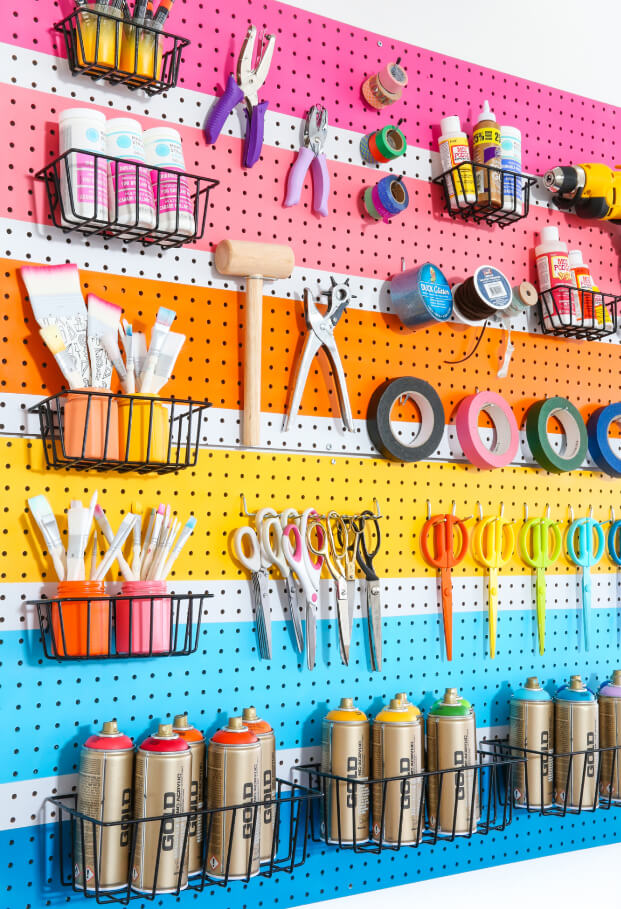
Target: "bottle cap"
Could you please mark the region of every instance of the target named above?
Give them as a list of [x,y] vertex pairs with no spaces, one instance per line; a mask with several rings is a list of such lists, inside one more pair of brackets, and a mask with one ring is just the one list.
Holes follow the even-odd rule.
[[568,258],[569,266],[572,268],[584,266],[584,264],[581,250],[570,250],[568,254]]
[[173,727],[175,729],[186,729],[189,727],[188,716],[187,712],[179,715],[174,716]]
[[253,706],[243,709],[243,713],[242,718],[244,722],[253,722],[257,720],[256,708]]
[[528,677],[524,687],[530,690],[537,690],[541,688],[537,677]]
[[240,731],[244,729],[243,721],[241,717],[230,717],[228,723],[228,729],[233,730]]
[[558,228],[555,226],[546,226],[541,229],[540,236],[541,244],[553,243],[557,243],[560,241]]
[[444,704],[456,704],[460,701],[456,688],[447,688],[445,691],[444,698],[443,700]]
[[486,120],[495,121],[495,117],[494,112],[490,110],[489,101],[485,99],[483,108],[476,122],[480,122]]
[[116,719],[109,721],[105,721],[102,728],[101,735],[111,736],[115,736],[119,735],[119,731],[117,721]]
[[405,710],[405,702],[398,698],[395,698],[390,700],[390,710]]
[[407,703],[408,701],[407,693],[403,692],[402,692],[395,694],[395,698],[403,703]]
[[448,116],[440,120],[441,131],[443,135],[450,133],[462,133],[460,119],[458,116]]
[[521,140],[521,130],[514,126],[500,125],[501,141],[503,137]]
[[339,705],[341,710],[354,710],[353,698],[341,698],[340,705]]
[[170,738],[177,737],[173,730],[172,724],[168,723],[166,724],[159,724],[158,728],[157,737],[160,738]]
[[613,674],[612,675],[612,683],[613,685],[621,687],[621,670],[614,670]]
[[570,678],[569,689],[574,691],[583,690],[584,686],[580,675],[572,675]]

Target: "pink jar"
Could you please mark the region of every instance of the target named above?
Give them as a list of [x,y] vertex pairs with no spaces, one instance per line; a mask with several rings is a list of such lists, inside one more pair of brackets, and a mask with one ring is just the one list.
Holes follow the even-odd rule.
[[172,605],[170,596],[164,596],[167,592],[167,584],[164,580],[150,581],[127,581],[122,584],[121,594],[138,598],[132,600],[119,598],[116,602],[116,652],[134,655],[169,653],[171,644]]

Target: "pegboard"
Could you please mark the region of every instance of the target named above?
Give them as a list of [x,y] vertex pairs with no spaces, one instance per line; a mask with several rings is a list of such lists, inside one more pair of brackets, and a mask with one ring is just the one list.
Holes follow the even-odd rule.
[[[170,30],[190,38],[177,89],[152,99],[71,76],[52,24],[74,8],[68,0],[5,0],[0,65],[2,123],[0,207],[2,330],[0,334],[0,462],[3,466],[0,532],[0,681],[8,746],[0,756],[2,874],[0,903],[9,909],[82,903],[81,897],[60,892],[53,859],[57,843],[44,796],[75,787],[79,747],[93,728],[112,716],[138,741],[157,721],[187,708],[191,721],[211,735],[228,715],[253,702],[275,727],[281,772],[318,754],[322,716],[341,696],[352,694],[371,716],[399,689],[425,709],[451,683],[475,704],[480,736],[505,732],[511,689],[534,671],[551,692],[576,670],[594,687],[619,666],[621,580],[605,558],[594,571],[594,638],[589,655],[580,648],[580,579],[564,555],[549,573],[545,655],[537,653],[533,576],[517,558],[502,572],[496,660],[488,658],[486,578],[470,555],[454,573],[454,660],[445,661],[436,575],[423,561],[418,540],[429,498],[434,511],[448,510],[454,498],[460,515],[494,512],[504,502],[506,516],[520,521],[526,500],[533,515],[550,504],[553,518],[567,522],[568,506],[605,520],[610,503],[621,511],[620,483],[594,471],[589,460],[573,475],[551,476],[536,468],[524,437],[512,466],[487,473],[465,464],[452,421],[457,403],[476,388],[497,390],[508,400],[521,427],[527,408],[544,393],[566,395],[586,418],[597,407],[619,399],[621,363],[617,341],[583,343],[544,337],[525,318],[513,321],[515,349],[507,379],[498,379],[507,333],[490,327],[472,359],[450,366],[473,348],[478,332],[452,323],[409,333],[391,310],[388,278],[406,264],[436,262],[453,285],[490,260],[514,283],[535,277],[532,247],[542,225],[557,224],[563,240],[582,249],[603,291],[619,292],[620,229],[557,212],[537,185],[528,219],[502,231],[453,221],[442,211],[441,191],[429,181],[439,170],[437,142],[440,117],[458,113],[468,132],[484,98],[489,98],[499,120],[521,126],[526,171],[540,175],[551,165],[617,156],[619,109],[414,47],[267,0],[233,0],[213,7],[197,0],[176,0]],[[40,339],[18,270],[23,263],[54,263],[76,262],[84,290],[118,302],[138,330],[151,324],[160,304],[177,310],[176,328],[188,337],[167,392],[211,400],[196,468],[163,478],[46,472],[29,405],[60,389],[60,373]],[[86,501],[96,487],[113,524],[137,497],[147,506],[167,500],[180,517],[195,513],[198,528],[171,575],[175,592],[209,590],[198,652],[185,658],[58,665],[43,659],[35,618],[25,601],[55,588],[25,507],[27,497],[43,491],[59,515],[73,496]],[[62,109],[79,105],[137,118],[145,128],[168,123],[181,131],[187,170],[222,180],[212,196],[204,239],[177,251],[125,248],[120,241],[61,234],[50,225],[43,188],[31,178],[58,152],[57,119]],[[361,510],[380,500],[384,543],[376,564],[382,580],[384,655],[382,672],[372,674],[359,588],[349,667],[339,661],[333,583],[323,580],[316,670],[309,673],[293,646],[283,583],[272,578],[274,660],[259,662],[248,578],[231,556],[231,534],[240,523],[240,493],[251,508],[270,505]],[[440,875],[618,840],[618,819],[612,811],[566,819],[519,816],[505,831],[428,849],[363,857],[313,844],[307,864],[293,873],[217,889],[208,897],[214,907],[302,904]],[[265,284],[261,451],[245,451],[239,441],[242,380],[243,282],[221,277],[213,268],[213,247],[226,235],[292,244],[297,264],[291,279]],[[442,444],[427,463],[395,464],[377,458],[365,428],[369,399],[381,381],[402,375],[422,376],[438,389],[448,420]],[[326,288],[331,274],[349,280],[355,299],[336,329],[355,419],[355,433],[345,433],[337,416],[335,387],[322,356],[313,364],[295,428],[282,433],[294,365],[303,341],[303,287]],[[206,146],[202,131],[206,114],[229,74],[249,23],[276,34],[277,50],[262,97],[270,99],[262,158],[249,172],[240,168],[245,117],[236,111],[215,146]],[[397,110],[409,143],[406,156],[378,169],[360,159],[359,138],[390,118],[364,108],[358,91],[364,78],[400,55],[410,84]],[[298,207],[283,209],[286,175],[296,155],[308,106],[319,101],[329,109],[330,218],[312,214],[310,176]],[[404,177],[411,200],[406,216],[385,226],[362,217],[360,192],[388,171]],[[188,893],[144,905],[191,905],[200,896]],[[483,414],[480,431],[491,432]]]

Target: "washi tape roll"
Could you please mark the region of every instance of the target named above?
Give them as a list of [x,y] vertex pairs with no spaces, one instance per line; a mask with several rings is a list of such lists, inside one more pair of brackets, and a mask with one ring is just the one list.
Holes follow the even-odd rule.
[[368,214],[374,219],[379,221],[383,219],[381,214],[376,210],[373,200],[373,187],[369,187],[365,189],[363,198],[364,204]]
[[[387,381],[376,390],[371,399],[367,416],[367,424],[369,435],[374,445],[384,458],[405,462],[416,462],[430,457],[437,449],[442,439],[445,425],[445,415],[441,400],[433,387],[424,380],[413,377],[405,377]],[[411,423],[391,420],[392,411],[396,402],[404,403],[409,398],[416,404],[421,418],[419,430],[413,439],[407,443],[397,435],[397,426],[410,431]]]
[[[468,396],[461,401],[457,408],[455,420],[458,439],[466,457],[474,466],[484,469],[504,467],[512,462],[518,450],[519,442],[519,431],[515,417],[509,405],[502,396],[492,391],[485,391]],[[479,416],[482,411],[486,412],[494,424],[495,442],[491,449],[486,446],[480,436],[479,429]]]
[[[533,455],[542,468],[552,473],[567,472],[581,467],[587,451],[588,443],[587,429],[577,408],[565,398],[553,397],[548,399],[539,401],[530,407],[526,417],[526,437]],[[552,446],[547,429],[547,424],[550,417],[555,417],[561,425],[565,435],[565,443],[560,453]]]
[[406,188],[401,180],[390,175],[383,178],[369,191],[365,189],[364,198],[366,207],[369,214],[377,220],[381,219],[385,222],[406,209],[409,203],[409,196]]
[[366,102],[372,107],[379,110],[399,100],[408,81],[407,73],[399,64],[399,60],[395,63],[389,63],[378,73],[367,78],[361,88],[362,94]]
[[621,422],[621,401],[597,409],[589,418],[587,423],[588,445],[590,455],[601,470],[611,476],[621,477],[621,459],[612,450],[609,435],[609,430],[612,422],[617,421]]
[[361,153],[363,158],[370,163],[384,163],[397,158],[404,154],[407,148],[407,141],[403,133],[398,126],[388,125],[381,129],[362,137],[360,144]]
[[418,267],[404,271],[393,276],[390,287],[391,305],[404,325],[411,328],[432,324],[437,321],[445,321],[450,318],[453,308],[453,299],[451,290],[447,280],[439,268],[431,263],[425,263]]

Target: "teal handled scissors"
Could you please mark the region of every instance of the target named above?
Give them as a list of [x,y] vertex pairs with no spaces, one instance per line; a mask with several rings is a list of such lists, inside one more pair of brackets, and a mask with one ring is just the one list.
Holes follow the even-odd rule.
[[[546,590],[545,571],[557,561],[561,553],[562,547],[562,537],[558,523],[550,519],[548,506],[545,517],[527,519],[527,507],[525,506],[526,519],[520,530],[518,542],[522,560],[530,567],[536,570],[536,604],[539,650],[540,654],[544,654],[545,640],[545,624]],[[550,534],[552,538],[552,548],[550,551]]]
[[590,516],[573,520],[573,512],[570,508],[572,520],[567,532],[566,542],[568,555],[577,566],[582,568],[582,593],[584,650],[590,650],[591,622],[591,576],[590,569],[599,562],[603,555],[606,547],[604,531],[600,523],[596,521]]
[[614,510],[611,506],[611,514],[610,525],[607,537],[607,541],[608,555],[618,569],[621,569],[621,520],[615,520]]

